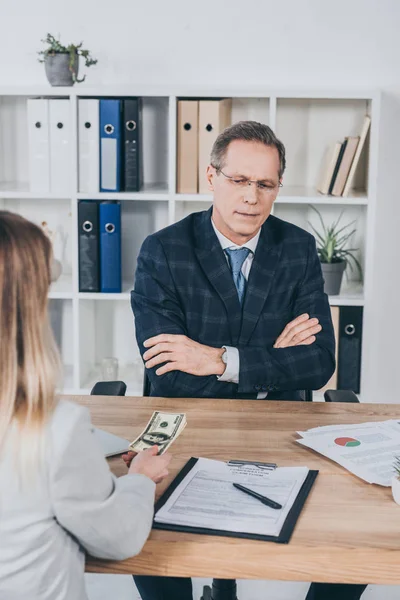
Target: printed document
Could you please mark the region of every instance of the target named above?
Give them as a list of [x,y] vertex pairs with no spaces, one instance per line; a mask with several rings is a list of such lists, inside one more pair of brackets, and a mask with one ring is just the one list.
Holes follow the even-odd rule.
[[368,482],[385,486],[390,486],[394,471],[395,456],[400,456],[400,422],[396,420],[388,420],[379,422],[371,422],[349,425],[338,425],[318,427],[302,432],[297,432],[304,438],[296,441],[304,446],[314,450],[333,460],[355,475]]
[[[215,460],[200,458],[194,466],[180,483],[166,502],[155,515],[155,522],[226,531],[259,534],[264,535],[279,536],[281,530],[287,516],[309,472],[307,467],[285,467],[273,469],[247,464],[238,466]],[[283,509],[273,509],[263,504],[257,499],[237,489],[232,484],[236,482],[281,504]]]

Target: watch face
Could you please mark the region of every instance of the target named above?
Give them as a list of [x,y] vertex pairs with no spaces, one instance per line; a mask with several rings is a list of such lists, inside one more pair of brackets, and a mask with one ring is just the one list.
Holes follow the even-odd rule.
[[227,363],[227,351],[225,350],[222,356],[222,360],[226,365]]

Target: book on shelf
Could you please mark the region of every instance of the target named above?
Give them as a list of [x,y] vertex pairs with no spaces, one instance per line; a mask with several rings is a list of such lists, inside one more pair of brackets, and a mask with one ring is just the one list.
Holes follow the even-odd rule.
[[343,142],[336,142],[327,154],[326,160],[321,175],[320,181],[317,188],[320,193],[331,195],[338,197],[342,196],[347,197],[353,184],[354,178],[367,137],[371,121],[370,117],[366,114],[359,136],[346,136]]
[[341,195],[347,197],[353,183],[356,170],[359,163],[360,157],[363,150],[371,122],[371,118],[367,115],[365,115],[363,125],[359,137],[359,141],[349,173],[343,191]]
[[345,186],[356,151],[357,147],[359,143],[359,137],[350,136],[346,138],[346,146],[340,164],[333,187],[332,192],[331,192],[333,196],[341,196]]
[[336,142],[327,154],[325,163],[322,171],[322,175],[321,180],[317,188],[320,193],[326,195],[328,194],[330,185],[333,175],[338,159],[342,144],[341,142]]
[[337,176],[344,153],[346,149],[347,143],[347,139],[345,139],[341,145],[341,147],[339,153],[333,173],[329,187],[328,194],[331,195],[336,181]]

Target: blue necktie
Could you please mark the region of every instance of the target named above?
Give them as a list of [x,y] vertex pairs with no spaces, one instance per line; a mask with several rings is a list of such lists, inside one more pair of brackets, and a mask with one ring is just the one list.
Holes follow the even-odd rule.
[[241,270],[244,262],[248,256],[250,252],[249,248],[244,247],[239,249],[225,249],[225,252],[228,258],[229,263],[233,276],[233,280],[237,290],[240,303],[242,306],[246,287],[246,280]]

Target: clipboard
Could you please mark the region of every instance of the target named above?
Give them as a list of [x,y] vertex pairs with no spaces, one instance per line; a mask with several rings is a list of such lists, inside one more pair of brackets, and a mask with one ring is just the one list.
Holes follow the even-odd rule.
[[[153,518],[153,529],[165,530],[218,536],[250,539],[262,541],[269,541],[286,544],[289,542],[295,527],[296,523],[319,472],[318,470],[310,470],[304,481],[295,501],[287,516],[280,532],[279,536],[265,535],[259,534],[218,530],[200,527],[196,527],[156,522]],[[178,474],[164,493],[155,504],[155,509],[154,516],[159,511],[173,493],[176,488],[196,464],[199,459],[192,456]],[[236,463],[241,464],[256,464],[251,461],[229,461],[228,464]],[[260,465],[269,463],[256,463]]]

